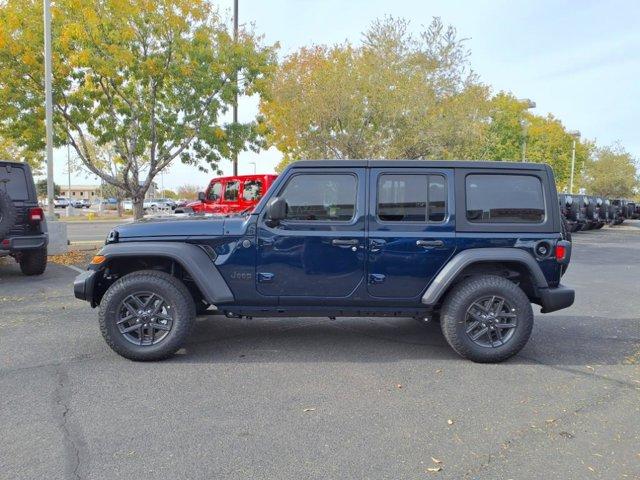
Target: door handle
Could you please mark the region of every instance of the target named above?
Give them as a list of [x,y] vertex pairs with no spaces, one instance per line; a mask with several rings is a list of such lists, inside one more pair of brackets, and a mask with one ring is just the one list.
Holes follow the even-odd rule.
[[416,246],[423,247],[443,247],[445,243],[441,240],[417,240],[416,242]]
[[356,246],[360,243],[358,239],[333,239],[331,243],[335,246]]

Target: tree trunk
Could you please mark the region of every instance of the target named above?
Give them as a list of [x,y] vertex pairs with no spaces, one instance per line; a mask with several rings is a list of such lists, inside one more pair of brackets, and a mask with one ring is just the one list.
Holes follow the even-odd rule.
[[133,198],[132,203],[134,220],[138,220],[142,218],[143,218],[144,212],[143,207],[144,197],[140,198]]

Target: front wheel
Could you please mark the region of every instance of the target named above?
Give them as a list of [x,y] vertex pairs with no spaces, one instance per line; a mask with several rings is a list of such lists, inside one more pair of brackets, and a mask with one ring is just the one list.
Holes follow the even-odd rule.
[[101,332],[106,342],[115,352],[128,359],[142,361],[150,361],[168,358],[183,346],[195,322],[196,310],[192,295],[181,281],[165,272],[146,270],[131,273],[121,278],[109,287],[102,300],[99,315],[99,321]]
[[529,299],[521,289],[512,282],[502,277],[492,275],[472,276],[462,281],[449,292],[441,309],[441,325],[442,331],[449,345],[460,355],[475,362],[486,363],[503,361],[518,353],[528,341],[533,327],[533,313]]

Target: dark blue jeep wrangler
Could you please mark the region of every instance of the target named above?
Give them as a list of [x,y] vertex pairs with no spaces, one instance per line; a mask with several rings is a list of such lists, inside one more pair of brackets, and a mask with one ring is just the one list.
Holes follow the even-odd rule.
[[525,163],[428,161],[303,161],[288,167],[252,212],[232,217],[191,217],[173,220],[148,220],[118,227],[108,235],[105,247],[93,258],[88,270],[75,279],[75,296],[100,307],[99,320],[103,336],[114,351],[133,360],[155,360],[169,357],[184,344],[198,314],[213,306],[228,317],[279,316],[389,316],[439,319],[446,340],[458,354],[478,362],[498,362],[518,353],[527,342],[533,326],[532,302],[540,305],[545,313],[571,306],[575,292],[559,283],[571,256],[571,243],[564,238],[553,173],[547,165]]

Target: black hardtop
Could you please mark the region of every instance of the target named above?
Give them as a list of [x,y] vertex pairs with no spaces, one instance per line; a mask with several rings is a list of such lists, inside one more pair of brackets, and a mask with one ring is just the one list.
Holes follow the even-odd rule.
[[346,160],[303,160],[295,162],[289,165],[289,168],[333,168],[337,167],[348,168],[446,168],[473,169],[481,169],[490,170],[494,169],[519,170],[527,170],[544,171],[550,168],[547,164],[541,163],[494,161],[429,160]]

